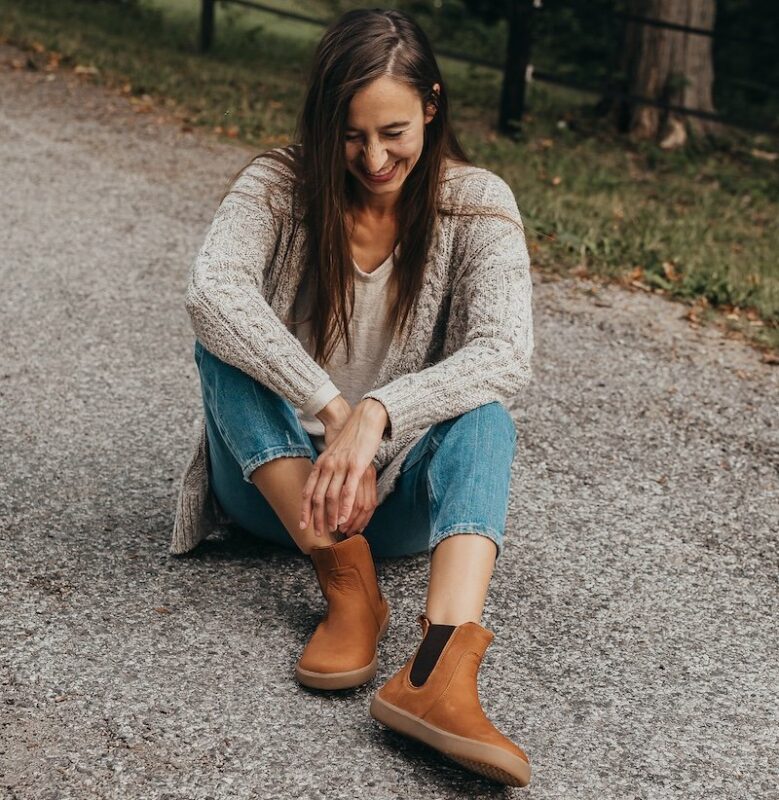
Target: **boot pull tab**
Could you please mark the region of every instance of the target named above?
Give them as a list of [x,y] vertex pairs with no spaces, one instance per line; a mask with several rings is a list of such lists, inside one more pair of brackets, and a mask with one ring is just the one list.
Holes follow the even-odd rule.
[[422,629],[422,635],[424,639],[430,626],[430,621],[424,612],[418,615],[417,620]]

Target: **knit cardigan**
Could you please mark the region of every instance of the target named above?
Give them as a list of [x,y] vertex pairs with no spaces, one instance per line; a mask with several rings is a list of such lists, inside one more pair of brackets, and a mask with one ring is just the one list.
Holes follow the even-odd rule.
[[[377,499],[380,504],[394,488],[406,455],[432,425],[496,400],[507,406],[530,380],[533,339],[530,263],[516,200],[507,182],[486,168],[460,164],[447,166],[442,177],[439,199],[440,206],[487,206],[517,221],[518,225],[496,215],[440,215],[436,223],[416,310],[405,336],[394,335],[373,387],[362,396],[380,401],[386,409],[390,426],[373,460],[377,470]],[[312,359],[284,321],[289,318],[304,269],[306,231],[291,168],[267,158],[257,159],[244,169],[220,205],[190,270],[185,303],[195,335],[206,349],[301,408],[307,408],[317,391],[330,380],[327,372]],[[208,444],[204,419],[200,415],[193,451],[181,478],[170,547],[172,554],[188,553],[218,525],[229,521],[213,495],[208,476]],[[282,149],[290,156],[298,145]]]

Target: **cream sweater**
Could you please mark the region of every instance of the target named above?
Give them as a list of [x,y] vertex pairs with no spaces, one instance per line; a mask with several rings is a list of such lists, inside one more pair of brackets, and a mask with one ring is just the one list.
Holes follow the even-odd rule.
[[[492,401],[510,404],[530,379],[533,338],[530,265],[524,236],[517,226],[498,216],[442,216],[438,221],[425,268],[417,313],[406,336],[392,339],[370,389],[362,395],[382,401],[391,423],[390,436],[381,443],[374,460],[378,472],[377,491],[379,504],[393,489],[406,454],[432,425]],[[306,232],[300,206],[293,198],[291,170],[275,162],[260,158],[245,169],[219,207],[190,271],[185,301],[195,334],[206,349],[270,388],[307,413],[315,411],[330,375],[313,359],[287,325],[302,277]],[[192,454],[182,474],[169,552],[181,554],[192,549],[221,522],[227,521],[211,491],[207,475],[208,449],[204,420],[200,416]],[[449,166],[441,183],[440,202],[443,206],[478,205],[493,207],[521,221],[516,201],[508,184],[492,171],[469,165]],[[273,210],[268,200],[271,185],[281,190],[273,194]]]
[[[295,408],[302,426],[310,435],[316,451],[320,453],[325,450],[324,424],[314,415],[340,393],[353,408],[365,392],[372,388],[379,368],[385,357],[391,338],[387,322],[388,283],[394,264],[394,251],[373,272],[365,273],[353,259],[355,302],[349,328],[352,348],[351,357],[347,362],[345,343],[339,340],[325,367],[331,379],[315,394],[310,406],[319,406],[311,413]],[[307,283],[302,280],[294,305],[294,320],[306,320],[289,327],[313,358],[314,348],[310,336],[310,325],[307,319],[311,301]]]

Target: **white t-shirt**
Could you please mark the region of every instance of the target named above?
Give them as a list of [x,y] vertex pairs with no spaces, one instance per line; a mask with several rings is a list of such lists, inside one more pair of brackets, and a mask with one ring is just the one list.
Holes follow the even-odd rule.
[[[370,273],[363,272],[354,260],[355,303],[349,329],[352,346],[351,361],[346,361],[345,344],[342,339],[335,347],[328,363],[324,365],[334,386],[326,385],[319,400],[322,408],[340,392],[352,407],[359,402],[363,394],[371,388],[391,342],[391,336],[387,325],[388,297],[387,284],[396,259],[394,250],[383,263]],[[314,414],[308,414],[296,407],[296,413],[303,427],[310,435],[318,454],[325,449],[323,424]],[[305,319],[309,306],[308,287],[302,282],[295,300],[293,312],[295,320]],[[313,347],[309,340],[310,325],[307,321],[291,326],[292,331],[309,354],[313,357]]]

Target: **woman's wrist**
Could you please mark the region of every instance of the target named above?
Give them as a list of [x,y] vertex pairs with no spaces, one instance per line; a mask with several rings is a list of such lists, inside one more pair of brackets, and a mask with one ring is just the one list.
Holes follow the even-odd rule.
[[347,418],[351,412],[351,408],[342,394],[338,394],[319,411],[315,416],[326,426],[338,424]]
[[365,406],[370,418],[375,420],[378,429],[382,431],[382,439],[388,434],[390,426],[389,416],[384,405],[379,401],[374,398],[366,398],[360,402]]

